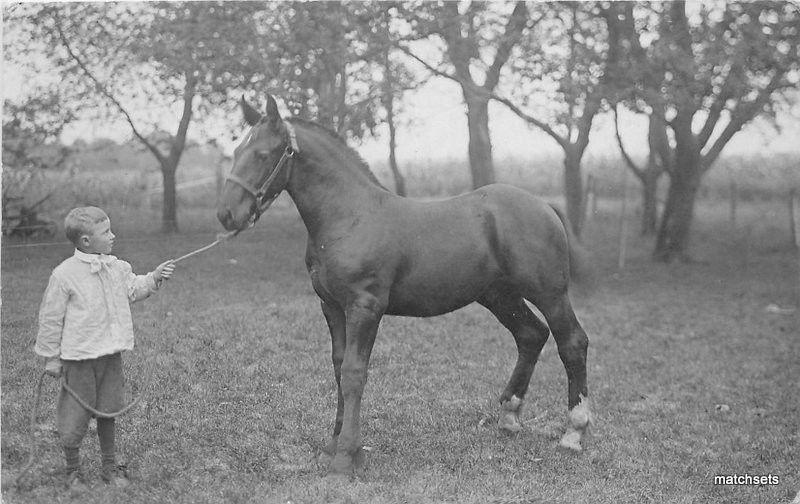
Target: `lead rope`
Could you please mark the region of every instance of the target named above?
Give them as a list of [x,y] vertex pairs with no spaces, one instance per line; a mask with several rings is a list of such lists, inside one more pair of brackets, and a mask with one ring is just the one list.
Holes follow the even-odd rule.
[[[61,383],[64,390],[70,394],[82,407],[98,418],[114,418],[124,414],[138,404],[149,388],[153,378],[156,364],[152,363],[147,373],[145,383],[137,397],[119,411],[111,413],[99,411],[91,406],[72,389],[63,379]],[[15,484],[18,490],[24,477],[34,464],[37,451],[37,446],[35,437],[36,423],[44,378],[48,373],[42,372],[38,380],[33,407],[30,416],[30,446],[28,459],[15,480]],[[220,243],[238,234],[242,230],[235,230],[225,233],[218,233],[215,240],[211,243],[181,256],[172,261],[176,263],[208,250]]]

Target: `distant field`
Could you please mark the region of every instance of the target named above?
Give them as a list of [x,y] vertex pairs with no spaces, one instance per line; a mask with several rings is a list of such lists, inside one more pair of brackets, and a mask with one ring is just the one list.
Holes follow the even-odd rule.
[[[53,431],[54,382],[48,381],[36,433],[41,456],[21,492],[11,485],[28,452],[29,416],[34,386],[43,366],[32,354],[38,304],[51,269],[72,251],[65,245],[28,247],[4,239],[2,253],[2,485],[4,503],[80,502],[85,503],[441,503],[790,503],[800,489],[799,313],[771,313],[766,307],[797,308],[800,295],[796,257],[789,245],[781,205],[770,201],[745,204],[737,228],[729,227],[725,202],[701,204],[691,246],[698,263],[665,265],[650,262],[651,242],[637,238],[633,213],[627,267],[617,272],[617,202],[607,199],[589,223],[584,243],[597,267],[597,285],[592,293],[576,293],[575,307],[590,337],[589,382],[596,424],[584,454],[563,453],[556,448],[566,412],[566,379],[553,342],[549,341],[534,375],[523,417],[527,428],[514,437],[497,432],[498,398],[515,360],[514,340],[479,306],[431,319],[385,318],[375,346],[363,409],[364,443],[369,447],[366,480],[348,483],[324,477],[327,459],[319,450],[332,428],[335,404],[329,337],[303,265],[305,232],[295,210],[285,200],[255,227],[226,244],[180,264],[175,277],[158,297],[133,305],[138,347],[126,357],[130,382],[139,385],[148,366],[155,365],[155,384],[142,403],[119,421],[118,447],[133,473],[134,485],[126,490],[107,490],[98,485],[98,447],[93,429],[83,449],[85,467],[96,488],[93,493],[70,501],[58,488],[63,459]],[[110,208],[118,238],[116,253],[144,273],[166,257],[174,257],[210,242],[219,229],[210,210],[185,208],[181,213],[182,235],[159,236],[157,210]],[[745,474],[779,476],[776,486],[714,486],[714,475]]]
[[[81,204],[110,205],[159,210],[162,197],[162,182],[155,158],[141,148],[131,144],[119,145],[103,142],[85,148],[68,161],[68,169],[38,175],[21,189],[29,203],[50,192],[52,196],[42,208],[44,214],[59,222],[69,208]],[[730,199],[732,181],[740,201],[784,200],[789,190],[795,187],[800,193],[800,155],[786,154],[764,155],[756,153],[748,156],[723,156],[706,176],[700,198],[707,200]],[[212,207],[216,198],[217,180],[230,170],[231,161],[211,146],[194,146],[185,152],[177,173],[179,188],[178,199],[180,208]],[[400,164],[411,196],[429,197],[453,195],[470,189],[469,171],[465,159],[446,159],[431,161],[416,160]],[[558,198],[563,194],[562,156],[550,153],[544,153],[535,159],[497,158],[495,164],[498,181],[520,186],[536,194],[550,198]],[[597,189],[601,198],[621,198],[625,167],[619,155],[589,155],[584,159],[583,170],[584,178],[591,176],[597,180]],[[385,161],[374,161],[371,167],[383,184],[392,189],[395,185]],[[629,196],[634,200],[639,197],[639,184],[629,173],[627,179]],[[659,187],[663,197],[668,182],[663,176]],[[3,180],[6,188],[15,186],[6,173]]]

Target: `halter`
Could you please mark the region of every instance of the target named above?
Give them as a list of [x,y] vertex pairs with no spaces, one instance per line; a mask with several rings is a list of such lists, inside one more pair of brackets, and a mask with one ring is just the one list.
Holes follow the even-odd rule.
[[273,169],[266,177],[264,181],[260,183],[260,187],[256,187],[240,177],[232,173],[226,177],[226,181],[230,181],[238,185],[254,198],[253,211],[251,218],[250,226],[254,225],[264,211],[266,211],[278,196],[279,192],[267,198],[268,190],[283,167],[299,152],[294,128],[289,122],[283,122],[289,134],[289,139],[285,148],[280,158]]

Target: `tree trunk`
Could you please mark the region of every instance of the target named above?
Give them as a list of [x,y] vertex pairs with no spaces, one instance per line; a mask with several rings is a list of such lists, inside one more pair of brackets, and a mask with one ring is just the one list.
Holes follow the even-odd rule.
[[383,55],[384,78],[382,90],[382,101],[387,114],[386,120],[389,131],[389,166],[395,182],[396,193],[401,196],[406,196],[407,192],[404,178],[399,169],[396,157],[396,128],[394,110],[394,76],[389,58],[389,50],[387,49]]
[[678,151],[676,157],[676,169],[671,173],[667,199],[657,237],[654,258],[659,261],[670,262],[676,259],[688,260],[687,252],[691,226],[696,198],[700,185],[702,170],[700,164],[700,157],[695,153],[682,153]]
[[640,178],[643,186],[643,211],[641,227],[642,235],[655,235],[658,224],[657,197],[657,187],[659,179],[664,172],[669,172],[672,168],[672,153],[667,134],[666,125],[662,119],[654,114],[649,116],[648,137],[648,144],[649,148],[648,163]]
[[407,192],[404,178],[401,172],[400,172],[396,158],[396,130],[394,122],[393,115],[390,110],[387,118],[390,133],[389,144],[389,164],[395,183],[396,193],[401,196],[406,196]]
[[163,193],[162,218],[162,231],[166,233],[173,233],[178,231],[177,221],[176,186],[176,171],[177,165],[168,164],[163,166],[162,165]]
[[495,176],[492,157],[492,149],[488,121],[488,98],[479,96],[471,96],[465,89],[464,93],[467,109],[469,140],[468,151],[473,188],[478,188],[495,182]]
[[641,225],[641,234],[645,236],[655,235],[658,221],[657,200],[657,190],[658,180],[661,174],[660,171],[649,166],[648,169],[642,173],[641,184],[642,182],[642,203],[643,209]]
[[581,174],[581,162],[580,155],[571,149],[565,149],[564,170],[564,192],[566,201],[568,218],[575,236],[580,237],[584,219],[583,202],[583,184]]
[[162,216],[162,230],[167,233],[178,232],[177,217],[176,184],[176,172],[186,144],[186,138],[192,115],[193,100],[196,92],[197,79],[191,72],[187,72],[183,100],[183,111],[176,135],[171,139],[170,150],[168,156],[159,158],[162,174],[164,190]]

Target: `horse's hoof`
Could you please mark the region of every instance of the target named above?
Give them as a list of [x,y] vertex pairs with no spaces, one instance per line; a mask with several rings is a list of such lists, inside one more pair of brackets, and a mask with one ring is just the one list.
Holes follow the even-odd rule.
[[354,467],[357,472],[363,473],[365,467],[366,459],[366,452],[363,447],[359,447],[353,455],[352,458]]
[[337,454],[331,462],[328,469],[327,476],[334,478],[340,477],[342,478],[351,479],[353,475],[353,466],[350,460],[345,460],[338,455]]
[[588,400],[584,399],[569,412],[569,423],[572,428],[584,432],[592,421],[591,414],[588,404]]
[[522,425],[519,419],[519,415],[522,407],[522,399],[521,399],[514,394],[510,399],[501,403],[501,415],[497,426],[503,431],[510,433],[519,433],[522,429]]
[[581,397],[580,402],[569,412],[568,419],[568,425],[565,433],[559,442],[559,446],[570,450],[576,452],[582,451],[581,443],[583,436],[587,433],[592,422],[592,418],[587,398]]
[[559,446],[574,452],[578,452],[582,451],[581,440],[582,437],[580,432],[575,430],[571,430],[564,434],[559,443]]
[[335,456],[338,443],[338,437],[333,437],[328,443],[328,444],[321,448],[321,451],[327,455],[332,457]]
[[522,430],[522,426],[520,422],[516,413],[506,412],[501,417],[498,423],[499,429],[505,432],[512,434],[520,432]]
[[333,457],[330,463],[328,471],[328,475],[342,475],[352,479],[355,477],[363,478],[365,474],[366,458],[366,450],[362,447],[358,447],[352,454],[337,452]]
[[353,476],[352,472],[350,473],[343,473],[337,472],[330,468],[326,474],[325,478],[330,481],[338,482],[343,484],[351,482],[353,480]]

